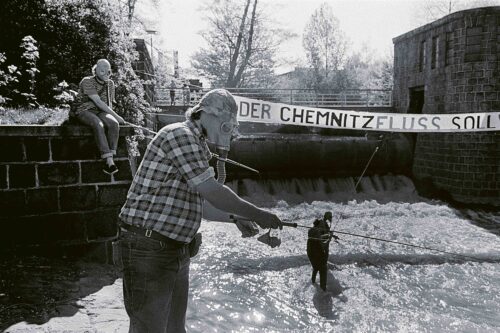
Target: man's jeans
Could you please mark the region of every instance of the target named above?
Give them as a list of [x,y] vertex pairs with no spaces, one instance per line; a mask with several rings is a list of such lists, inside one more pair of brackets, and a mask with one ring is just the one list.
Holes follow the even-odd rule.
[[75,116],[80,122],[91,127],[94,133],[95,140],[102,158],[112,157],[116,152],[119,136],[119,122],[110,114],[103,111],[90,111],[84,110]]
[[162,242],[129,232],[123,232],[119,240],[113,244],[115,264],[123,269],[123,288],[125,308],[130,319],[129,333],[145,333],[186,332],[185,327],[189,281],[189,268],[190,260],[189,251],[187,246],[177,249],[170,249]]

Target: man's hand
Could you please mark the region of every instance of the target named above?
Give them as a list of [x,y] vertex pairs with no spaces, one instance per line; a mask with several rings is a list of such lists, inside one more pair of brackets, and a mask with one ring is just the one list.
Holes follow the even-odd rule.
[[124,119],[120,116],[117,114],[113,112],[113,114],[112,114],[116,120],[117,120],[120,125],[125,125],[126,123]]
[[282,229],[283,227],[283,223],[278,216],[274,214],[264,210],[261,210],[261,214],[259,214],[258,218],[253,219],[255,220],[255,221],[261,228],[266,229],[271,228],[275,229],[277,228]]
[[126,123],[124,119],[120,116],[118,116],[117,121],[118,121],[120,125],[125,125]]
[[242,238],[252,237],[258,234],[259,232],[257,225],[252,221],[248,220],[235,220],[235,223],[238,228],[242,234]]

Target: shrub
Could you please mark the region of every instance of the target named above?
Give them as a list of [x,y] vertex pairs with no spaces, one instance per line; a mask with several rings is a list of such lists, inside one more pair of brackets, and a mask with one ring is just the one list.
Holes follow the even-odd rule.
[[76,96],[76,92],[70,89],[69,90],[69,86],[67,82],[63,80],[62,82],[61,82],[55,87],[52,89],[58,94],[54,96],[55,101],[56,100],[60,107],[64,108],[68,108],[70,107],[70,103],[73,102]]
[[[142,82],[133,71],[132,64],[138,57],[133,40],[129,36],[131,27],[127,19],[127,13],[118,2],[102,0],[34,0],[27,2],[23,0],[3,0],[0,15],[0,22],[2,22],[2,34],[0,34],[0,52],[4,52],[10,63],[20,64],[23,52],[18,46],[24,36],[30,35],[38,42],[40,55],[37,63],[40,75],[34,84],[34,91],[39,103],[46,105],[59,105],[61,100],[55,99],[53,88],[63,81],[67,82],[71,89],[75,89],[83,77],[91,74],[91,69],[98,58],[108,58],[115,72],[112,78],[117,86],[117,112],[127,120],[140,123],[142,119],[142,114],[149,106],[144,97]],[[25,89],[25,93],[31,93],[30,89]]]
[[18,82],[18,78],[20,75],[20,73],[15,65],[10,65],[6,67],[7,71],[2,69],[4,62],[5,64],[6,58],[5,53],[0,53],[0,110],[3,109],[2,105],[6,104],[12,99],[8,96],[11,95],[11,91],[6,87],[13,83]]
[[22,75],[19,83],[20,91],[19,95],[21,96],[19,104],[31,107],[35,107],[38,103],[36,102],[37,98],[34,94],[35,85],[36,81],[35,76],[39,71],[36,66],[39,58],[39,53],[36,40],[32,36],[28,35],[23,38],[20,47],[24,50],[21,56],[22,63],[21,66],[21,74],[26,73]]
[[13,109],[7,108],[0,110],[0,125],[46,125],[55,126],[63,124],[68,118],[68,109],[51,109],[43,107],[39,108],[34,108],[26,109],[22,108],[18,109]]
[[[69,88],[76,90],[82,78],[91,74],[91,68],[99,58],[109,59],[114,72],[112,78],[116,85],[116,100],[115,111],[128,121],[142,125],[144,114],[150,107],[144,97],[143,83],[133,70],[132,64],[138,57],[133,40],[130,38],[131,26],[127,18],[128,11],[116,1],[96,0],[3,0],[0,15],[2,26],[0,37],[0,52],[6,52],[0,59],[0,67],[7,57],[11,63],[20,64],[24,53],[30,59],[30,63],[26,62],[27,66],[18,65],[28,74],[28,80],[23,83],[26,88],[22,92],[27,104],[34,104],[35,95],[39,104],[65,106],[70,99]],[[19,70],[0,72],[0,105],[5,104],[18,105],[25,104],[21,99],[13,101],[11,97],[3,93],[2,86],[17,84]],[[26,40],[23,52],[18,46],[24,36],[32,36],[33,40]],[[68,84],[68,88],[58,87],[63,80]],[[34,40],[38,41],[38,49],[33,49]]]

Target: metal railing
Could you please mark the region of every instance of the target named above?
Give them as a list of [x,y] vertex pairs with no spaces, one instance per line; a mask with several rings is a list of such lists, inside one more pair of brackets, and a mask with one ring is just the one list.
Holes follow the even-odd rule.
[[[343,107],[390,107],[392,104],[392,91],[380,89],[367,89],[336,91],[319,91],[311,89],[266,89],[244,88],[225,88],[235,95],[272,102],[314,107],[326,108]],[[179,88],[173,89],[161,87],[155,89],[156,93],[157,106],[172,105],[170,90],[174,92],[174,105],[179,105],[184,106],[191,105],[195,105],[199,100],[209,89],[190,90],[188,94],[186,89]]]

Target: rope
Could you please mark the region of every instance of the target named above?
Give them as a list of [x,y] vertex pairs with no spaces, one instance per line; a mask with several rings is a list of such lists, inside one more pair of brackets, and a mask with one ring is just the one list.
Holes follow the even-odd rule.
[[402,242],[389,240],[370,236],[351,233],[339,231],[337,231],[337,233],[351,236],[364,238],[379,241],[391,243],[411,247],[433,251],[447,254],[466,258],[473,259],[477,261],[481,261],[482,259],[473,256],[465,255],[447,251],[442,250],[425,246]]
[[[376,147],[365,166],[364,170],[363,171],[356,182],[354,190],[357,191],[357,187],[358,187],[361,181],[371,162],[375,155],[379,150],[380,146],[379,148],[380,142]],[[335,229],[342,216],[346,209],[347,205],[345,205],[342,211],[339,215],[335,223],[335,225],[331,229],[332,233]],[[385,136],[381,141],[382,141],[382,147],[386,142],[387,140]]]
[[[335,231],[335,233],[347,235],[357,237],[373,240],[396,244],[401,245],[433,251],[447,254],[465,258],[472,259],[476,261],[483,261],[484,259],[472,256],[446,251],[430,247],[424,246],[408,243],[390,240],[385,239],[366,235],[352,233],[340,231]],[[297,225],[297,227],[305,228],[310,229],[314,227],[302,225]],[[318,239],[316,238],[310,238],[313,239]]]

